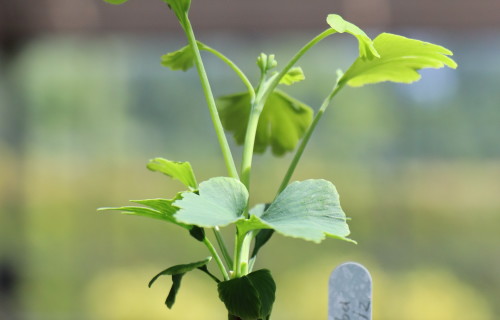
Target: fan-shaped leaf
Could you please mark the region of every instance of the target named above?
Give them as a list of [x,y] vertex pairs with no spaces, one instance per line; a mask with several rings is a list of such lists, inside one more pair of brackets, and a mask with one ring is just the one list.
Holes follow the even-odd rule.
[[280,81],[280,84],[291,85],[295,83],[300,81],[305,80],[305,76],[301,67],[294,67],[289,70],[283,77]]
[[219,297],[224,303],[230,314],[245,320],[267,319],[271,312],[275,297],[276,286],[269,270],[263,269],[251,273],[245,276],[222,282],[218,284]]
[[[320,242],[327,236],[353,242],[352,240],[346,238],[350,232],[347,223],[347,219],[340,205],[339,196],[334,185],[328,181],[320,179],[316,180],[307,180],[290,184],[271,204],[268,209],[262,212],[262,206],[251,211],[252,218],[238,222],[238,227],[249,232],[252,228],[259,229],[266,229],[271,228],[280,233],[286,236],[300,238],[318,243]],[[254,220],[259,219],[262,223],[260,227]]]
[[365,32],[355,25],[345,20],[340,16],[336,14],[331,14],[327,16],[327,22],[331,27],[331,28],[340,33],[344,33],[345,32],[349,33],[357,38],[359,45],[359,55],[362,59],[366,59],[370,60],[375,57],[379,57],[379,54],[373,44],[370,38],[366,34]]
[[210,261],[213,257],[209,257],[204,260],[192,263],[173,266],[162,271],[152,278],[147,286],[151,287],[154,282],[161,276],[170,275],[172,276],[172,286],[165,302],[168,308],[172,308],[172,307],[175,302],[176,296],[180,288],[182,278],[186,273],[191,271],[195,269],[199,269],[204,272],[206,272],[204,268]]
[[424,68],[441,68],[445,66],[452,68],[457,68],[457,63],[447,56],[452,54],[452,52],[441,46],[388,33],[381,33],[373,42],[375,47],[380,55],[379,59],[366,60],[358,58],[353,64],[345,73],[341,79],[339,85],[347,84],[354,87],[386,81],[405,83],[410,83],[419,80],[421,76],[417,71]]
[[245,186],[237,179],[225,177],[216,177],[203,182],[199,186],[199,193],[187,192],[182,193],[183,199],[174,202],[175,206],[180,208],[175,216],[176,220],[180,221],[184,223],[196,225],[202,227],[207,227],[224,226],[237,221],[242,217],[246,208],[248,199],[248,192]]
[[[313,110],[306,105],[280,91],[276,90],[269,97],[266,102],[259,120],[256,135],[254,151],[257,153],[263,153],[270,146],[274,155],[282,155],[288,151],[292,151],[303,136],[312,121],[313,114]],[[248,93],[241,93],[219,98],[218,100],[219,115],[226,130],[232,132],[237,144],[242,145],[244,142],[250,109],[250,97]]]
[[148,163],[147,168],[152,171],[157,171],[162,173],[172,178],[181,181],[185,185],[190,188],[195,189],[197,188],[197,184],[195,176],[191,166],[189,162],[181,162],[173,161],[161,158],[154,158]]

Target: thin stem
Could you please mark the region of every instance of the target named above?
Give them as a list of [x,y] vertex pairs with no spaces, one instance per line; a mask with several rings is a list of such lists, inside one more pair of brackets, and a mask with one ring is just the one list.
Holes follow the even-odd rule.
[[261,78],[256,96],[256,98],[251,108],[249,120],[246,133],[243,153],[241,174],[242,176],[241,180],[249,190],[251,173],[252,159],[256,132],[260,115],[268,96],[273,92],[283,77],[295,64],[304,54],[316,44],[336,31],[330,28],[321,33],[300,49],[297,53],[279,73],[273,76],[265,82]]
[[253,101],[255,97],[255,91],[250,81],[237,65],[224,55],[218,51],[214,49],[203,44],[202,48],[200,49],[209,52],[213,54],[219,58],[229,66],[239,77],[247,88],[249,95],[250,93],[251,101]]
[[230,255],[220,232],[220,228],[216,226],[213,230],[214,230],[214,234],[218,243],[219,247],[221,251],[227,266],[230,268],[233,266],[233,261]]
[[194,53],[196,66],[204,93],[208,106],[210,114],[217,136],[228,172],[229,176],[235,178],[239,179],[237,170],[224,131],[221,121],[218,114],[215,101],[210,85],[202,60],[194,33],[186,12],[184,15],[184,21],[183,25],[186,35]]
[[302,155],[319,121],[330,104],[333,98],[340,90],[344,86],[339,86],[336,84],[334,88],[328,96],[326,97],[308,129],[305,134],[298,148],[286,173],[278,190],[277,195],[278,195],[286,188],[289,183],[291,178]]
[[248,265],[249,255],[251,243],[253,238],[250,232],[243,235],[236,235],[235,257],[234,266],[234,271],[233,278],[240,277],[248,273]]
[[212,256],[217,264],[223,276],[225,281],[229,280],[229,276],[225,267],[222,261],[215,248],[207,237],[203,238],[203,242],[206,246],[212,255]]

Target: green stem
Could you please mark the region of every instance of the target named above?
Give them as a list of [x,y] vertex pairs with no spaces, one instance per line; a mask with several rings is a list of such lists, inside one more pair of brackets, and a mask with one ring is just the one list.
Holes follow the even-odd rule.
[[230,255],[220,232],[220,228],[216,226],[213,230],[219,246],[227,266],[230,268],[233,266],[233,261]]
[[305,134],[299,146],[285,175],[279,188],[276,196],[278,195],[287,187],[299,161],[317,125],[317,124],[330,104],[335,95],[341,90],[343,86],[338,86],[337,83],[331,93],[326,97],[308,129]]
[[215,101],[207,75],[203,64],[197,43],[194,33],[187,14],[186,12],[184,15],[183,27],[189,42],[193,50],[195,58],[195,62],[209,110],[210,114],[221,149],[229,176],[235,178],[239,179],[237,170],[224,131],[221,121],[218,114]]
[[215,248],[207,237],[203,238],[203,242],[210,252],[222,274],[225,281],[229,280],[229,276],[225,267]]
[[201,50],[202,50],[212,53],[228,65],[239,77],[247,88],[249,94],[251,99],[251,101],[253,101],[255,97],[255,91],[250,81],[237,65],[228,58],[218,51],[214,49],[203,44],[202,48],[201,46]]
[[237,278],[246,275],[248,272],[248,268],[250,247],[253,239],[252,235],[250,232],[240,236],[237,232],[236,239],[235,254],[235,258],[233,270],[234,270],[233,278]]
[[268,96],[273,92],[283,77],[307,51],[319,42],[330,35],[335,33],[336,31],[332,29],[327,29],[313,39],[298,51],[296,55],[291,59],[281,72],[267,80],[269,81],[259,83],[255,101],[252,104],[245,139],[243,155],[242,159],[241,180],[249,190],[251,173],[252,159],[256,132],[260,115]]

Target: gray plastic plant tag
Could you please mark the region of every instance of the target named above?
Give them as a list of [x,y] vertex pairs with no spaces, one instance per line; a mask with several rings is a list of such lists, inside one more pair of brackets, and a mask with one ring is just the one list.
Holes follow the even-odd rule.
[[361,265],[353,262],[347,262],[337,267],[330,276],[329,281],[329,309],[328,320],[372,320],[372,279],[367,269]]

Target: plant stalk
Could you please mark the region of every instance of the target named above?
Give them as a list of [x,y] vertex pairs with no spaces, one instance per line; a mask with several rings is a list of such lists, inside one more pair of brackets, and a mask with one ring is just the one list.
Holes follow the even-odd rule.
[[194,54],[196,67],[198,72],[205,97],[207,102],[210,114],[222,152],[225,163],[229,176],[234,178],[239,179],[238,173],[224,131],[217,109],[215,101],[207,75],[202,61],[200,53],[194,33],[190,22],[187,13],[185,13],[183,27]]
[[225,281],[229,280],[229,276],[225,267],[222,261],[215,248],[207,237],[203,238],[203,242],[210,252],[222,274]]
[[216,226],[213,230],[217,241],[225,261],[229,269],[233,266],[233,261],[225,244],[224,240],[221,235],[219,227]]
[[338,86],[338,82],[329,95],[326,97],[308,129],[307,130],[295,154],[285,175],[279,188],[276,197],[287,187],[296,168],[298,163],[301,158],[306,147],[319,121],[335,96],[340,90],[344,86]]

